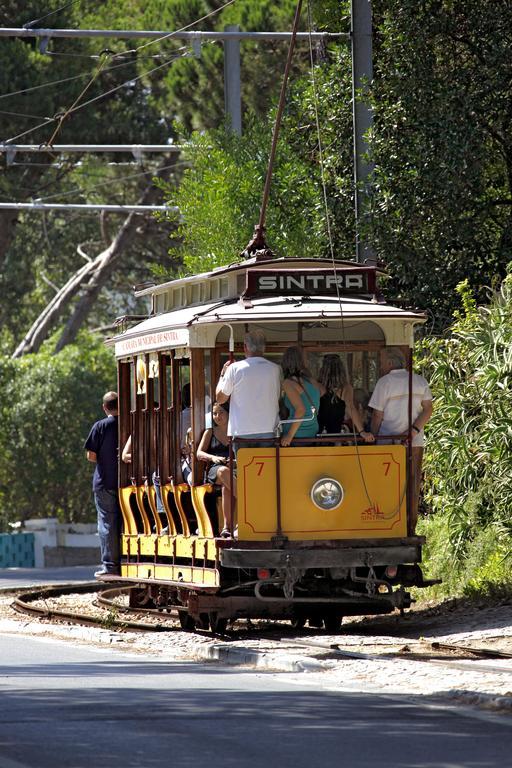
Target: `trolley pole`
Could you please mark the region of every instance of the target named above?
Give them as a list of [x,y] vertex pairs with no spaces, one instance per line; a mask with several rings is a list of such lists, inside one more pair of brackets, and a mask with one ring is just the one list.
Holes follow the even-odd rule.
[[365,102],[365,94],[373,79],[372,46],[372,17],[371,0],[351,0],[351,29],[352,75],[353,131],[354,153],[354,189],[356,229],[356,260],[361,263],[376,263],[375,255],[372,247],[361,234],[362,224],[365,217],[365,204],[369,195],[373,170],[373,165],[364,159],[369,149],[364,135],[372,125],[373,117],[372,112]]

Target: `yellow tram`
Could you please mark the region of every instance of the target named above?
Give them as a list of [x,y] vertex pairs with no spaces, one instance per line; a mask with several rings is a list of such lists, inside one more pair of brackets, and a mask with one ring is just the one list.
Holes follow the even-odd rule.
[[[244,617],[274,617],[336,630],[344,615],[385,613],[410,606],[409,586],[426,586],[420,569],[422,538],[408,534],[410,451],[406,444],[362,444],[355,434],[323,435],[282,448],[277,438],[261,447],[239,445],[236,459],[237,527],[230,539],[219,538],[221,514],[217,488],[205,481],[205,465],[194,455],[210,416],[219,374],[226,360],[242,358],[244,334],[250,329],[262,329],[266,339],[265,357],[279,363],[284,350],[292,344],[303,348],[314,376],[324,353],[340,353],[355,389],[370,394],[379,376],[379,352],[387,346],[397,346],[406,352],[410,367],[415,326],[424,322],[424,315],[386,304],[378,290],[378,269],[345,261],[255,257],[205,273],[175,280],[137,292],[151,300],[150,317],[112,339],[118,364],[120,447],[132,437],[132,464],[120,463],[120,501],[123,519],[121,579],[134,585],[132,602],[178,608],[183,627],[224,628],[228,620]],[[182,470],[184,433],[190,425],[193,484],[185,482]],[[190,387],[190,404],[183,393]]]

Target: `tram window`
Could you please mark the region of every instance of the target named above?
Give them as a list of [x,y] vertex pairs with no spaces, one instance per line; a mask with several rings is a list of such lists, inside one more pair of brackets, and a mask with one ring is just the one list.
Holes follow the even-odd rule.
[[158,379],[155,378],[154,381],[153,396],[154,408],[157,409],[160,407],[160,392],[158,384]]
[[379,353],[376,351],[359,350],[347,352],[331,348],[322,351],[314,350],[305,350],[307,365],[313,378],[318,378],[323,360],[324,354],[338,354],[344,363],[348,378],[354,389],[364,390],[369,394],[373,392],[378,376],[378,365]]
[[159,359],[157,353],[150,353],[149,358],[148,374],[149,378],[153,380],[153,405],[154,409],[158,409],[160,405],[159,375]]

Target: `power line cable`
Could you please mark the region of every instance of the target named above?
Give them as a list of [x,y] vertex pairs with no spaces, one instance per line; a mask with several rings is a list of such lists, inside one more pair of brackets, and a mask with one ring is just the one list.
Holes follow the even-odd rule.
[[100,75],[102,71],[105,67],[109,60],[109,56],[105,56],[104,60],[100,63],[95,72],[73,103],[64,113],[59,119],[58,123],[50,139],[47,143],[50,147],[53,144],[56,137],[61,129],[64,122],[75,108],[76,108],[82,99],[82,98]]
[[71,0],[67,3],[65,5],[38,18],[24,24],[22,28],[28,29],[43,20],[60,12],[61,11],[66,9],[80,1],[78,0]]
[[12,116],[17,117],[35,119],[41,120],[45,120],[50,121],[52,118],[39,115],[34,115],[26,113],[21,113],[17,112],[7,111],[0,110],[0,114]]
[[227,7],[236,2],[236,0],[229,0],[225,4],[179,29],[143,44],[133,49],[130,49],[126,52],[135,53],[149,46],[167,39],[171,38],[177,34],[191,28],[202,21],[206,20],[219,13]]
[[[50,81],[37,85],[0,95],[0,100],[19,95],[24,95],[37,90],[54,85],[58,85],[80,79],[90,77],[90,72],[89,71],[67,78],[63,78],[58,80]],[[110,72],[121,67],[126,66],[130,63],[133,63],[133,59],[130,61],[115,65],[104,70],[104,73]]]
[[[174,56],[162,64],[147,71],[138,76],[130,78],[119,85],[69,110],[66,115],[73,114],[80,109],[93,103],[125,87],[130,84],[135,82],[171,64],[178,59],[193,55],[193,53],[187,50],[186,47],[182,47],[183,53]],[[14,141],[35,131],[51,122],[55,122],[61,118],[53,117],[51,121],[47,121],[12,137],[6,139],[1,143],[5,144]]]
[[[149,169],[146,171],[128,175],[120,178],[107,180],[87,189],[77,188],[66,192],[49,195],[38,199],[39,202],[44,202],[56,197],[67,196],[76,193],[89,193],[97,189],[107,186],[111,187],[115,184],[156,173],[153,169]],[[188,164],[186,160],[181,162],[174,163],[161,167],[160,170],[165,170],[181,166]]]
[[[202,21],[218,13],[236,1],[237,0],[230,0],[219,8],[194,21],[180,29],[171,32],[136,48],[127,50],[113,55],[112,58],[117,60],[129,54],[134,54],[146,47],[154,43],[171,38],[177,34],[190,28]],[[82,74],[45,83],[5,94],[0,95],[0,99],[28,93],[43,88],[61,84],[89,76],[88,72]],[[28,28],[39,21],[58,12],[57,10],[26,24],[23,28]],[[106,69],[105,72],[114,70],[117,66],[125,66],[129,63],[133,63],[133,59]],[[74,0],[59,10],[61,10],[78,1]],[[55,55],[69,55],[56,53]],[[183,46],[177,50],[183,50]],[[156,56],[162,57],[162,54]]]

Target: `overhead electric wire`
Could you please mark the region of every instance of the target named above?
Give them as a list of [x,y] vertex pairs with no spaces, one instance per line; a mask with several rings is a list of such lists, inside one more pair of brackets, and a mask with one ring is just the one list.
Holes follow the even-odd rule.
[[[31,92],[54,85],[58,85],[80,79],[90,77],[90,72],[88,71],[80,74],[72,76],[68,78],[64,78],[57,80],[44,82],[38,85],[25,88],[5,94],[0,94],[0,100],[19,95],[24,95]],[[133,59],[130,61],[124,62],[120,64],[117,64],[104,70],[104,73],[110,72],[116,69],[126,66],[131,63],[135,63]]]
[[26,113],[22,113],[9,111],[0,110],[0,114],[6,115],[23,118],[43,120],[50,121],[52,118],[39,115],[34,115]]
[[[80,188],[76,188],[63,193],[59,193],[39,198],[38,197],[38,202],[44,202],[53,198],[61,196],[67,196],[76,193],[88,193],[105,186],[112,186],[117,183],[119,183],[136,178],[140,178],[149,174],[154,174],[156,169],[149,169],[146,171],[128,175],[117,179],[110,179],[95,185],[85,190]],[[168,166],[159,167],[158,170],[166,170],[188,164],[184,161],[166,165]]]
[[[185,52],[173,57],[162,64],[147,71],[136,77],[132,77],[115,87],[67,111],[68,116],[85,107],[125,87],[130,84],[135,82],[171,64],[177,60],[193,54],[184,47]],[[6,144],[14,141],[35,131],[51,122],[57,122],[58,118],[54,117],[50,121],[46,121],[34,127],[14,136],[7,138],[1,143]],[[127,65],[124,62],[123,66]]]
[[[92,76],[87,84],[70,108],[68,108],[62,116],[58,118],[47,119],[33,128],[7,139],[3,143],[13,141],[41,128],[49,122],[58,121],[58,125],[47,144],[52,144],[62,125],[69,115],[78,110],[78,103],[83,95],[90,87],[105,68],[105,63],[109,60],[105,57],[105,61]],[[233,4],[237,0],[229,0],[224,5],[195,20],[179,29],[165,35],[135,48],[112,55],[109,57],[113,61],[120,57],[124,57],[128,54],[135,54],[139,51],[153,44],[172,37],[219,13],[223,9]],[[158,67],[129,80],[117,87],[105,93],[101,96],[107,96],[123,87],[131,82],[135,82],[146,75],[148,75],[162,67],[166,66],[174,60],[174,56],[173,59],[167,61]],[[25,27],[30,27],[35,23],[58,11],[54,11],[30,23]],[[86,106],[96,100],[96,98],[85,103],[80,106]],[[72,2],[61,8],[61,10],[73,4],[77,0],[72,0]],[[82,54],[64,54],[61,55],[78,56]],[[4,95],[0,98],[4,98],[9,95],[16,95],[16,93]],[[27,93],[26,89],[17,93]],[[188,55],[187,52],[178,58]],[[182,46],[179,50],[183,50],[186,47]],[[88,76],[88,73],[82,76]]]
[[[49,50],[45,50],[44,55],[56,57],[69,57],[86,59],[91,60],[96,60],[101,58],[102,56],[101,52],[97,54],[78,54]],[[161,59],[166,57],[170,54],[149,54],[135,57],[128,51],[122,51],[124,52],[115,53],[114,57],[116,61],[123,60],[126,54],[129,54],[129,61],[135,62],[147,59]]]
[[60,130],[64,122],[67,118],[78,106],[82,98],[100,75],[109,59],[106,55],[105,58],[97,68],[95,74],[94,72],[89,81],[85,86],[69,108],[65,110],[64,114],[59,118],[58,123],[47,144],[51,146]]
[[54,15],[70,7],[81,0],[71,0],[63,6],[53,11],[51,11],[41,17],[38,18],[24,24],[23,27],[27,29],[49,17]]
[[194,21],[186,25],[181,28],[139,46],[133,49],[129,49],[127,53],[135,53],[151,45],[162,41],[166,39],[169,39],[181,32],[183,32],[201,22],[217,14],[229,6],[236,2],[236,0],[229,0],[225,4]]
[[[113,53],[112,59],[116,60],[129,54],[133,54],[153,43],[166,39],[171,38],[177,34],[197,24],[201,21],[210,17],[237,0],[230,0],[225,5],[214,11],[194,21],[180,29],[171,32],[165,35],[133,49],[129,49],[118,53]],[[0,99],[28,93],[35,90],[72,81],[76,79],[84,78],[90,76],[89,71],[69,78],[65,78],[22,89],[5,94],[0,94]],[[135,61],[135,59],[130,59],[129,61],[118,64],[105,70],[107,72],[112,70],[119,66],[124,66]],[[28,28],[35,22],[31,22],[23,27]],[[177,50],[183,50],[187,46],[182,46]],[[156,54],[161,57],[166,54]],[[46,15],[52,15],[56,11]],[[44,15],[41,19],[47,18]],[[40,21],[40,18],[34,21]],[[151,55],[147,58],[153,58]]]

